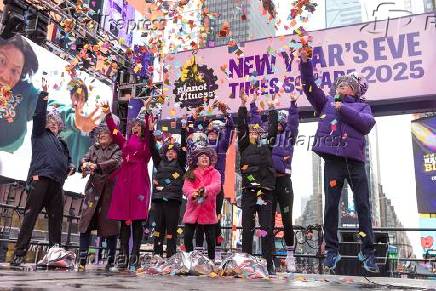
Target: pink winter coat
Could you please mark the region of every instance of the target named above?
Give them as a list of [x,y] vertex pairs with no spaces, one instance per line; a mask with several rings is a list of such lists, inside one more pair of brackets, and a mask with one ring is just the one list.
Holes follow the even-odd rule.
[[[193,181],[186,179],[183,186],[183,192],[187,199],[186,210],[183,218],[183,222],[189,224],[193,224],[197,223],[203,225],[217,224],[216,207],[216,197],[221,189],[221,176],[218,170],[211,166],[204,169],[198,168],[194,169],[195,180]],[[199,203],[192,197],[192,193],[203,187],[205,190],[205,197],[203,203]]]
[[122,134],[117,128],[112,118],[112,114],[107,114],[106,119],[107,125],[111,131],[114,141],[119,145],[122,150],[122,154],[123,160],[121,166],[115,174],[115,183],[112,198],[111,205],[108,212],[108,218],[114,220],[146,220],[148,217],[148,213],[151,193],[150,188],[150,180],[147,166],[151,157],[151,153],[149,145],[149,137],[150,133],[147,125],[144,132],[145,137],[141,138],[135,135],[131,135],[127,141]]

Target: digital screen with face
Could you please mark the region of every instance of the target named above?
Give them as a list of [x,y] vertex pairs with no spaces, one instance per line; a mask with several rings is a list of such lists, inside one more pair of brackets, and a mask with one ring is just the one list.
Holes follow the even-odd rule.
[[73,162],[77,165],[91,144],[90,134],[95,126],[99,124],[104,116],[100,109],[96,106],[104,100],[111,102],[112,98],[112,88],[86,73],[80,72],[73,80],[65,69],[68,63],[45,49],[18,35],[8,39],[0,39],[0,175],[19,180],[26,180],[31,158],[31,141],[32,119],[38,95],[42,87],[42,79],[47,80],[49,96],[49,111],[56,110],[60,115],[65,126],[60,135],[67,142]]

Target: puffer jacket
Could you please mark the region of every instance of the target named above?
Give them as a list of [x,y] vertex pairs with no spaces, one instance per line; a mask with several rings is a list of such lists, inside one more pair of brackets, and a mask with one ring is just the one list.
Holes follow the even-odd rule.
[[242,188],[263,188],[269,190],[275,190],[275,170],[273,166],[272,155],[272,150],[277,134],[277,111],[273,110],[269,111],[268,120],[268,133],[267,144],[251,144],[249,138],[249,130],[248,126],[249,122],[248,118],[247,109],[245,106],[241,106],[238,111],[238,147],[241,155],[240,163],[242,178]]
[[273,148],[272,153],[273,165],[278,175],[279,174],[291,174],[291,166],[293,155],[294,150],[294,146],[298,133],[299,121],[298,108],[295,101],[292,101],[290,106],[288,110],[288,116],[287,123],[282,125],[284,129],[283,132],[277,134],[276,142]]
[[39,95],[35,112],[33,118],[33,124],[31,141],[32,143],[32,154],[31,163],[28,174],[28,182],[31,180],[32,176],[40,176],[52,179],[62,185],[64,184],[69,172],[74,166],[71,159],[68,148],[64,140],[46,128],[46,121],[48,101],[43,99],[49,94],[44,92]]
[[211,147],[216,151],[217,155],[217,161],[214,167],[220,172],[221,176],[221,182],[224,183],[224,179],[225,175],[224,174],[225,170],[226,156],[229,145],[230,137],[234,128],[234,124],[231,115],[227,115],[226,120],[225,129],[221,130],[217,141],[208,141],[210,147]]
[[[196,178],[192,181],[186,178],[183,187],[183,192],[187,199],[186,210],[183,219],[183,223],[193,224],[197,223],[203,225],[217,224],[216,205],[216,196],[221,190],[221,180],[220,173],[212,166],[203,169],[199,168],[194,169],[193,173]],[[205,192],[204,200],[202,203],[198,203],[198,199],[194,199],[192,194],[201,188],[204,188]]]
[[169,161],[166,157],[164,153],[161,156],[158,150],[158,146],[153,135],[150,136],[151,140],[151,150],[153,162],[155,166],[156,171],[153,177],[153,185],[152,202],[174,200],[181,202],[183,196],[182,189],[184,182],[184,178],[186,166],[186,128],[181,128],[181,147],[176,160]]
[[365,161],[365,135],[369,134],[376,122],[372,114],[370,106],[364,100],[356,98],[353,96],[344,96],[342,99],[342,105],[338,111],[335,107],[335,101],[333,97],[325,95],[323,91],[317,87],[313,74],[313,64],[309,61],[305,63],[302,62],[300,66],[303,89],[310,103],[311,103],[319,117],[318,128],[316,133],[315,140],[312,150],[320,156],[329,155],[351,159],[363,162]]

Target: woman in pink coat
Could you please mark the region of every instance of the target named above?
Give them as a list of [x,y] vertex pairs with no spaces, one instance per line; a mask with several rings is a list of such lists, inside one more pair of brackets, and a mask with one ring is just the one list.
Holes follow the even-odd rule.
[[[103,110],[106,114],[106,123],[112,133],[114,140],[122,150],[122,154],[123,160],[121,166],[115,174],[115,183],[112,195],[112,199],[108,214],[109,219],[122,221],[121,225],[120,234],[121,251],[117,261],[117,267],[120,269],[126,269],[128,261],[131,270],[135,270],[139,259],[139,253],[143,232],[142,224],[148,217],[150,198],[151,193],[150,188],[150,179],[147,166],[151,156],[149,141],[150,131],[148,127],[148,120],[149,116],[142,114],[148,105],[151,99],[145,102],[137,119],[132,122],[129,136],[126,140],[115,124],[107,104],[103,105]],[[129,261],[129,239],[132,234],[133,238],[133,246],[131,255]]]
[[221,190],[221,177],[219,172],[212,166],[216,163],[217,157],[215,152],[212,148],[204,147],[194,151],[189,158],[189,168],[186,174],[183,188],[183,192],[187,199],[185,214],[183,220],[185,227],[185,233],[184,240],[186,251],[191,252],[193,249],[193,239],[195,231],[197,227],[202,227],[206,235],[206,239],[208,247],[208,256],[211,260],[215,260],[215,226],[217,222],[216,207],[216,196]]

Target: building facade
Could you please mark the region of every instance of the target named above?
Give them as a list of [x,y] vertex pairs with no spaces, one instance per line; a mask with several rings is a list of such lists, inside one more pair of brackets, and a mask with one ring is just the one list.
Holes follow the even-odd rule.
[[326,6],[326,26],[327,28],[340,26],[344,26],[363,22],[362,21],[362,8],[360,0],[326,0],[325,4]]
[[[262,15],[262,11],[260,8],[262,2],[254,0],[250,1],[246,0],[233,1],[221,0],[206,0],[204,4],[208,9],[210,13],[217,13],[218,15],[210,19],[210,32],[207,39],[206,46],[211,47],[226,45],[232,39],[240,44],[250,40],[275,36],[275,30],[273,21],[268,21],[268,16]],[[220,31],[222,26],[225,21],[229,23],[231,34],[226,36],[220,35]]]

